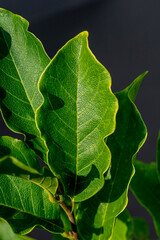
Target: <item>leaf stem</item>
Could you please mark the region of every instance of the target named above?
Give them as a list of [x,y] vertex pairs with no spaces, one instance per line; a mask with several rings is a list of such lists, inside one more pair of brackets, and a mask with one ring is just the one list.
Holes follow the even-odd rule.
[[74,216],[72,210],[70,210],[68,206],[67,206],[65,202],[61,202],[60,205],[61,207],[65,212],[66,213],[71,224],[72,229],[72,233],[71,233],[73,237],[73,240],[79,240],[78,236],[77,229]]

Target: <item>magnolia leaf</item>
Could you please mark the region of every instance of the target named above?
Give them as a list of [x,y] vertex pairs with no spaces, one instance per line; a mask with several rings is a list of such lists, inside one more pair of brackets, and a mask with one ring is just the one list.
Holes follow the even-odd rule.
[[134,177],[132,180],[131,185],[131,189],[133,192],[138,201],[146,208],[153,218],[154,223],[156,231],[159,237],[160,237],[160,216],[159,212],[160,208],[160,183],[157,174],[157,167],[156,163],[152,163],[148,164],[143,162],[137,161],[134,162],[136,172]]
[[7,221],[2,218],[0,218],[0,239],[3,240],[29,240],[33,239],[33,238],[22,236],[19,235],[14,233],[11,227],[10,226],[7,222]]
[[23,18],[4,9],[0,9],[0,108],[4,119],[8,127],[13,131],[24,134],[28,143],[39,152],[46,152],[46,147],[40,136],[39,130],[37,128],[35,120],[35,112],[42,102],[42,98],[38,90],[38,81],[42,73],[50,60],[48,56],[47,56],[41,43],[33,34],[28,31],[28,27],[29,23]]
[[33,182],[41,187],[45,190],[46,190],[49,195],[50,200],[54,202],[54,196],[57,190],[58,186],[58,181],[56,177],[46,168],[43,168],[43,170],[41,170],[39,162],[34,151],[28,148],[25,144],[25,143],[19,140],[15,139],[11,137],[3,136],[4,137],[0,137],[0,174],[5,174],[17,176],[28,180]]
[[49,150],[48,155],[48,163],[55,174],[60,176],[66,193],[76,202],[86,200],[101,189],[104,183],[103,173],[109,168],[111,158],[109,148],[105,145],[104,138],[113,132],[115,128],[115,116],[118,104],[116,99],[111,90],[111,78],[107,70],[98,62],[89,49],[87,40],[88,32],[83,32],[69,41],[57,54],[45,70],[40,79],[39,88],[44,100],[42,106],[37,110],[36,119],[38,126]]
[[[127,197],[129,184],[134,172],[132,161],[132,159],[136,154],[140,148],[143,144],[146,138],[146,128],[138,111],[136,107],[133,102],[141,82],[146,74],[145,72],[135,80],[129,87],[124,90],[120,92],[115,94],[118,99],[119,103],[119,108],[116,121],[117,124],[115,132],[107,138],[107,144],[110,149],[112,157],[111,161],[111,165],[105,175],[105,183],[102,189],[92,198],[86,201],[81,203],[77,212],[77,223],[79,234],[81,238],[87,240],[92,239],[96,240],[105,239],[110,239],[112,235],[113,228],[116,216],[118,216],[123,210],[126,207],[128,199]],[[88,228],[85,227],[87,224]]]

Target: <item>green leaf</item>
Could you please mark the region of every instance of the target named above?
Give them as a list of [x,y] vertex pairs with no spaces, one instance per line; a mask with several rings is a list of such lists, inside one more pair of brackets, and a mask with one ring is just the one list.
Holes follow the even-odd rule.
[[8,221],[3,220],[5,219],[0,218],[0,239],[3,240],[30,240],[34,238],[32,238],[26,237],[15,234],[12,229],[7,222]]
[[69,41],[56,55],[46,69],[40,79],[39,87],[44,99],[43,103],[36,115],[36,121],[49,150],[48,155],[48,163],[55,174],[60,176],[66,193],[73,198],[75,202],[87,199],[93,195],[101,189],[104,183],[103,173],[107,170],[110,164],[110,152],[104,142],[104,138],[113,132],[115,127],[115,115],[117,111],[117,101],[110,88],[111,84],[111,78],[107,70],[98,62],[89,49],[87,40],[88,32],[83,32]]
[[58,186],[58,180],[47,168],[43,168],[43,170],[41,170],[39,162],[35,153],[35,152],[27,147],[24,142],[18,140],[11,137],[3,136],[4,137],[0,137],[0,172],[1,174],[5,174],[17,176],[28,180],[33,182],[41,187],[45,190],[46,190],[49,195],[51,201],[54,201],[53,195],[54,196],[57,190]]
[[60,219],[60,216],[59,205],[50,202],[49,199],[48,195],[44,189],[33,183],[24,179],[18,178],[18,177],[1,174],[0,177],[0,205],[4,206],[33,215],[37,217],[52,221],[53,220],[55,231],[59,233],[64,231],[62,228],[62,223]]
[[37,128],[35,120],[35,112],[42,102],[42,97],[38,90],[38,81],[42,73],[50,60],[46,54],[41,43],[33,34],[28,31],[28,26],[29,24],[25,19],[6,10],[0,8],[0,108],[4,119],[8,127],[13,131],[24,134],[28,143],[34,148],[41,152],[45,152],[46,148],[40,136],[39,130]]
[[115,225],[113,232],[112,240],[130,240],[134,239],[139,240],[149,240],[149,231],[148,226],[145,220],[141,218],[133,217],[133,218],[129,215],[128,211],[125,211],[121,213],[116,220]]
[[134,162],[136,173],[131,183],[131,189],[139,202],[146,208],[153,218],[154,223],[156,231],[159,237],[160,237],[160,216],[159,212],[160,206],[160,183],[157,174],[157,168],[156,163],[151,163],[149,164],[138,161]]
[[136,93],[141,82],[146,74],[145,72],[135,80],[129,87],[122,91],[115,94],[119,102],[119,110],[117,114],[116,124],[117,123],[115,132],[107,138],[107,144],[110,149],[112,157],[111,161],[111,165],[109,169],[105,175],[105,182],[104,186],[99,193],[92,198],[80,204],[79,209],[77,213],[77,222],[80,238],[87,240],[92,239],[96,240],[105,239],[110,239],[112,235],[113,228],[116,216],[118,216],[123,210],[126,207],[128,199],[127,197],[129,184],[134,172],[132,161],[133,158],[143,144],[146,138],[146,128],[138,111],[136,107],[133,102]]

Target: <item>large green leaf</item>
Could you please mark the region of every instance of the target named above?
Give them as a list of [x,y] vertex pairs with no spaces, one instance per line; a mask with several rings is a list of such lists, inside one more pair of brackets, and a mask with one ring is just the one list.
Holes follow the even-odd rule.
[[0,106],[3,117],[8,127],[12,130],[26,135],[27,141],[30,141],[30,146],[34,145],[33,147],[42,152],[47,151],[44,142],[39,138],[40,134],[35,121],[35,112],[42,102],[42,98],[38,90],[38,81],[42,72],[48,64],[50,60],[46,54],[41,43],[32,33],[28,32],[28,23],[25,19],[6,10],[0,8]]
[[1,218],[0,219],[0,239],[3,240],[30,240],[34,238],[32,238],[26,237],[15,234],[12,229],[7,222],[7,221]]
[[56,177],[46,168],[41,169],[40,166],[39,162],[34,151],[28,148],[25,143],[19,140],[15,139],[11,137],[3,136],[4,137],[0,137],[0,174],[5,174],[17,176],[28,180],[33,182],[41,187],[46,190],[49,195],[51,201],[54,201],[54,196],[57,190],[58,186],[58,181]]
[[54,173],[60,176],[66,193],[77,201],[82,201],[92,196],[103,186],[104,182],[103,173],[108,169],[110,162],[110,152],[104,142],[104,138],[113,132],[115,127],[115,116],[117,109],[117,101],[110,88],[111,84],[111,77],[105,68],[98,62],[89,49],[87,40],[88,32],[83,32],[69,41],[57,54],[46,69],[41,77],[39,87],[44,99],[43,104],[37,112],[36,119],[42,135],[45,140],[49,150],[48,157],[48,162]]
[[160,207],[160,183],[157,174],[157,167],[156,163],[152,163],[148,164],[143,162],[137,161],[134,162],[136,172],[134,177],[132,180],[131,185],[131,189],[138,200],[148,211],[151,215],[152,215],[156,231],[159,237],[160,237],[160,213],[159,215]]
[[77,222],[80,238],[87,240],[91,239],[95,240],[99,239],[111,239],[115,218],[126,207],[128,199],[127,196],[129,184],[134,172],[132,163],[132,159],[138,151],[143,144],[146,138],[146,128],[138,111],[136,107],[133,102],[134,101],[139,87],[141,82],[146,74],[145,72],[135,80],[129,87],[122,91],[115,94],[119,102],[119,110],[117,114],[116,124],[117,123],[115,132],[107,138],[107,143],[111,151],[112,157],[111,161],[111,165],[109,169],[105,175],[105,182],[104,186],[99,193],[92,198],[80,204],[79,209],[77,215]]

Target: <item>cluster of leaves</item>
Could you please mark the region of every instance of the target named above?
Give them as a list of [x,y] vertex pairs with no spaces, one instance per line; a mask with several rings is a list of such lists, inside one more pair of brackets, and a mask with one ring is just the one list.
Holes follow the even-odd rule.
[[[127,196],[129,185],[140,203],[150,212],[153,217],[157,233],[160,238],[160,217],[159,213],[160,205],[160,140],[157,149],[157,163],[146,164],[136,160],[136,154],[145,141],[147,133],[144,123],[134,103],[140,85],[147,72],[135,79],[132,84],[122,91],[114,94],[111,91],[111,78],[109,73],[96,59],[88,47],[88,32],[82,32],[61,48],[51,61],[47,55],[41,43],[33,34],[28,31],[28,23],[25,19],[6,10],[0,8],[0,110],[6,125],[14,132],[23,134],[25,138],[24,142],[4,135],[0,137],[0,239],[4,240],[31,239],[24,236],[36,227],[53,233],[53,239],[110,240],[150,239],[146,222],[142,219],[134,218],[125,210],[128,200]],[[39,163],[39,159],[43,160],[46,166],[42,168]]]

